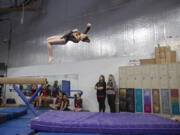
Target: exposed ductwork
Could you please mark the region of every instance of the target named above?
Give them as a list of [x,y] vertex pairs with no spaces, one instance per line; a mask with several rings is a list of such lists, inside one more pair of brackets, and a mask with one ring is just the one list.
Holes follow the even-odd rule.
[[37,11],[41,8],[34,7],[30,7],[29,5],[35,2],[39,1],[41,0],[12,0],[14,1],[1,0],[0,3],[0,13],[4,13],[16,11],[19,12],[17,11],[22,11],[22,7],[24,6],[24,8],[25,6],[24,11]]

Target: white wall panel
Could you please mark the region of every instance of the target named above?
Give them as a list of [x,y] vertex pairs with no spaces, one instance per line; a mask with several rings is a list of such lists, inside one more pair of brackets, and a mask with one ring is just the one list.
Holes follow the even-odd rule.
[[134,88],[142,88],[142,75],[136,75],[134,78]]
[[168,78],[167,74],[166,76],[160,76],[159,79],[159,84],[160,88],[169,88]]
[[158,89],[160,87],[159,82],[159,68],[157,64],[155,65],[150,65],[150,70],[151,84],[151,88],[155,88]]
[[159,75],[160,77],[164,76],[168,76],[168,68],[167,64],[162,64],[158,65],[159,67]]
[[151,77],[149,76],[143,76],[142,79],[142,88],[151,88]]

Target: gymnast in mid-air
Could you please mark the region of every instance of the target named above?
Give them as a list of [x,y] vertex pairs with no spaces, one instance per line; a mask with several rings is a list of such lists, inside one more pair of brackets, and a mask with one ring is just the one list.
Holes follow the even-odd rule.
[[54,58],[52,52],[52,45],[67,45],[65,44],[69,41],[71,41],[75,43],[79,43],[77,42],[81,41],[89,43],[90,41],[87,35],[87,34],[91,27],[91,25],[92,24],[88,23],[85,32],[81,33],[77,30],[79,29],[75,29],[71,31],[63,36],[58,35],[52,36],[47,38],[47,44],[48,52],[49,56],[48,63],[51,63],[52,62]]

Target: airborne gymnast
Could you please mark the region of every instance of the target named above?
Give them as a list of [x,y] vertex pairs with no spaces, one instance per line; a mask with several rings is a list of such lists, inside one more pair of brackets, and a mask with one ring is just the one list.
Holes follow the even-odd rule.
[[49,56],[48,63],[51,63],[54,59],[52,51],[52,45],[67,45],[65,44],[69,41],[71,41],[75,43],[79,43],[77,42],[81,41],[89,43],[90,41],[90,40],[87,35],[87,34],[91,27],[91,25],[89,22],[85,31],[86,32],[80,33],[78,29],[75,29],[71,31],[63,36],[59,35],[52,36],[47,38],[47,44],[48,52]]

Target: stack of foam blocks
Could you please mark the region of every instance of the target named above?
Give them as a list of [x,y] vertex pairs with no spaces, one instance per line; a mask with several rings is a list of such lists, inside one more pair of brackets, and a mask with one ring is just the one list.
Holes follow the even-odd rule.
[[140,61],[141,65],[156,64],[163,64],[176,63],[176,51],[172,51],[170,47],[171,46],[162,46],[158,45],[158,47],[155,47],[155,58],[151,59],[141,59]]

